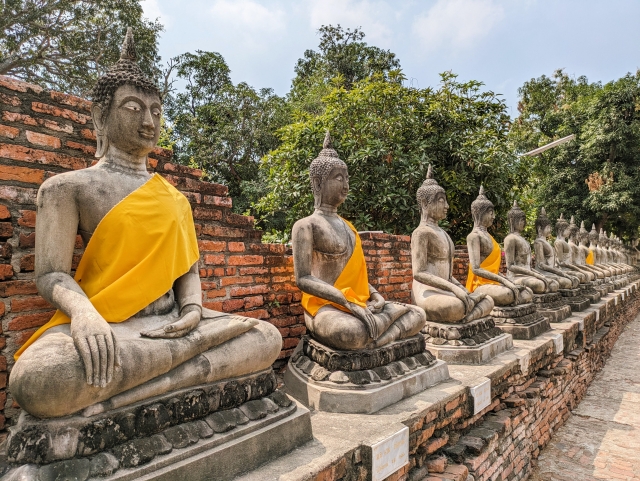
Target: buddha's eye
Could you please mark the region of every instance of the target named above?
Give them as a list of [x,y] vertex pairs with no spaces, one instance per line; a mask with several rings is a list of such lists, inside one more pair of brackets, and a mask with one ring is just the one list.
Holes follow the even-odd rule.
[[132,101],[128,101],[122,106],[126,109],[137,112],[141,111],[141,109],[140,105],[136,102]]
[[152,115],[159,117],[161,114],[161,110],[157,108],[153,108],[151,111]]

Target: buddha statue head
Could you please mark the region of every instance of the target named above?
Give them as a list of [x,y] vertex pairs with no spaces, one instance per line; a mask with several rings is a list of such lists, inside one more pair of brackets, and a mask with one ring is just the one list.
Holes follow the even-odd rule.
[[112,146],[129,154],[144,156],[156,146],[160,134],[161,102],[160,93],[156,85],[146,77],[136,62],[136,52],[131,28],[128,28],[123,44],[119,61],[108,70],[97,82],[91,95],[93,101],[91,112],[97,139],[96,157],[102,158]]
[[557,219],[555,227],[556,237],[559,238],[566,238],[569,233],[568,231],[569,227],[569,223],[564,218],[562,213],[558,219]]
[[349,189],[347,165],[339,158],[337,153],[332,146],[329,131],[327,131],[324,139],[323,148],[316,159],[313,160],[310,166],[309,171],[311,185],[314,197],[314,207],[319,208],[323,203],[336,207],[345,202]]
[[472,216],[475,224],[479,226],[487,227],[491,226],[495,217],[495,211],[493,203],[486,197],[484,188],[481,184],[478,197],[472,202],[471,207]]
[[575,220],[574,216],[571,216],[571,217],[568,228],[568,237],[572,242],[577,243],[578,241],[578,237],[579,227],[575,224]]
[[547,215],[544,207],[542,207],[540,212],[536,219],[535,224],[536,231],[537,237],[541,238],[546,239],[550,236],[551,232],[551,223]]
[[510,233],[521,233],[524,229],[526,222],[526,217],[525,213],[518,205],[516,200],[514,200],[513,206],[508,212],[507,216],[509,221]]
[[422,185],[418,188],[416,196],[421,215],[426,214],[428,218],[432,219],[436,222],[446,218],[449,205],[447,203],[445,190],[441,187],[433,177],[432,165],[429,164],[426,178]]
[[597,246],[599,241],[599,236],[594,223],[593,222],[591,231],[588,234],[589,242],[596,246]]
[[584,223],[584,221],[582,221],[579,230],[578,235],[578,239],[580,243],[586,245],[589,241],[589,233],[586,229]]

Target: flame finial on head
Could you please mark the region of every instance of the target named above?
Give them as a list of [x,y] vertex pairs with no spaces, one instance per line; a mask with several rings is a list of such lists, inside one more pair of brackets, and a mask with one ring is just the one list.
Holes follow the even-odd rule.
[[333,149],[332,141],[331,136],[329,130],[327,130],[325,136],[323,143],[323,149]]
[[121,49],[120,59],[122,60],[135,61],[137,58],[137,54],[135,46],[132,27],[128,27]]

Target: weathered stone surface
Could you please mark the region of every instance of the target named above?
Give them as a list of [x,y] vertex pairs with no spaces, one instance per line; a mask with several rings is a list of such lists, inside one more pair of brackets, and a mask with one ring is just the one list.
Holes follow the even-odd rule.
[[85,481],[89,476],[91,466],[91,462],[86,458],[74,459],[66,460],[42,466],[39,471],[38,476],[38,481]]
[[269,395],[269,398],[275,402],[278,406],[282,407],[286,407],[290,406],[293,402],[285,393],[280,390],[277,390]]
[[94,477],[102,477],[109,476],[119,468],[119,461],[110,453],[104,452],[98,454],[90,459],[90,467],[89,476]]
[[469,346],[471,347],[483,344],[502,334],[502,331],[496,327],[496,323],[493,317],[485,317],[468,322],[459,324],[439,323],[428,321],[423,330],[425,334],[425,339],[428,346],[441,346],[445,345],[456,346]]
[[250,401],[244,404],[239,408],[242,412],[248,419],[252,421],[260,419],[266,417],[268,413],[266,404],[261,400],[253,400],[255,401]]
[[207,423],[212,429],[216,433],[223,433],[231,430],[235,428],[236,426],[235,420],[229,415],[227,411],[222,411],[210,415],[205,419]]
[[160,455],[167,454],[172,451],[173,448],[164,435],[160,434],[157,434],[150,437],[149,440],[152,448],[156,454],[156,455]]
[[197,443],[199,439],[197,428],[190,423],[179,425],[169,428],[162,433],[167,440],[174,448],[179,449],[184,448],[189,445]]
[[[423,336],[419,334],[410,338],[397,341],[376,349],[352,351],[344,351],[332,349],[312,339],[308,336],[303,336],[301,341],[303,345],[301,354],[330,371],[357,371],[371,369],[388,364],[394,361],[421,353],[425,350]],[[310,369],[307,362],[303,361],[304,365],[295,364],[308,375],[309,373],[305,370]]]
[[115,447],[112,451],[114,455],[119,462],[121,467],[126,468],[132,468],[149,462],[156,456],[155,445],[149,438],[143,438],[141,439],[137,439]]
[[[224,406],[231,414],[234,423],[245,423],[248,418],[231,409],[241,405],[244,400],[254,400],[257,396],[274,394],[276,384],[275,373],[270,369],[242,378],[200,386],[196,389],[183,389],[160,397],[148,404],[141,402],[110,412],[89,417],[78,415],[67,418],[63,421],[55,419],[40,420],[24,413],[18,425],[12,428],[7,443],[7,458],[13,462],[42,464],[53,461],[72,458],[77,455],[87,456],[110,449],[137,437],[148,437],[171,426],[202,418]],[[283,402],[287,402],[286,396],[276,395]]]

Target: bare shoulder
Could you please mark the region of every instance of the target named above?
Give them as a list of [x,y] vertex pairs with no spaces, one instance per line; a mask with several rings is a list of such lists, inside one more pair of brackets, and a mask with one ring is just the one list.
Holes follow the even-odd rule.
[[99,181],[99,177],[92,172],[89,172],[90,169],[81,169],[83,170],[73,171],[58,174],[44,181],[38,191],[38,199],[48,198],[49,199],[53,197],[64,199],[65,198],[74,198],[78,191],[82,187],[86,187],[89,183],[93,184]]
[[316,224],[316,220],[313,215],[297,220],[294,224],[292,230],[292,238],[295,238],[302,235],[302,236],[307,235],[312,232]]

